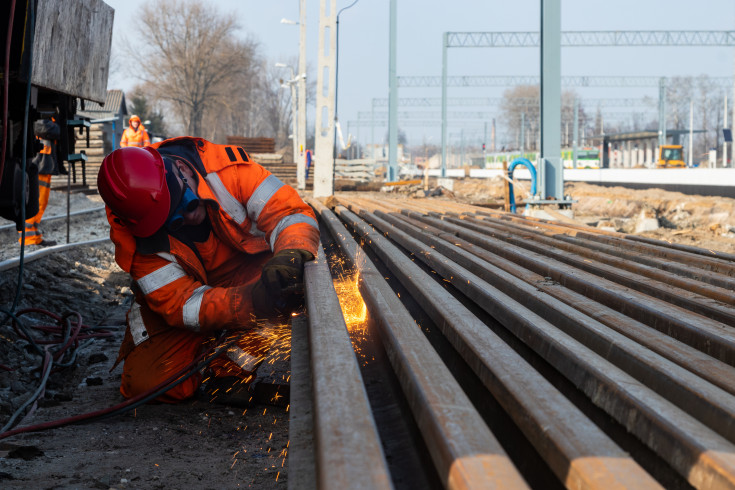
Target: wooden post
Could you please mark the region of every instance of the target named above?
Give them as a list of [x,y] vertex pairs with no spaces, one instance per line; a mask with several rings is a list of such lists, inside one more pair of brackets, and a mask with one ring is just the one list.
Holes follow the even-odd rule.
[[[510,187],[509,183],[507,179],[503,179],[504,187],[504,208],[505,212],[510,212]],[[506,176],[507,174],[507,166],[508,168],[507,160],[503,160],[503,175]]]

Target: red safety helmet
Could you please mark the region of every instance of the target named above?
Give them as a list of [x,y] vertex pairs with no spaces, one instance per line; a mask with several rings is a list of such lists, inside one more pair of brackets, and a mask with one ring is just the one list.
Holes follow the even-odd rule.
[[134,236],[141,237],[151,236],[164,225],[170,211],[171,197],[166,177],[166,167],[160,154],[153,148],[124,147],[116,150],[105,157],[98,174],[98,191],[110,210],[127,225]]

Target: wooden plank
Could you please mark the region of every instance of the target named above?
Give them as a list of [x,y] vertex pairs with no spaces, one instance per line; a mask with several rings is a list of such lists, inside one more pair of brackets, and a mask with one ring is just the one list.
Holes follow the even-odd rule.
[[37,86],[100,103],[106,101],[114,10],[101,0],[38,0],[34,43],[32,83]]

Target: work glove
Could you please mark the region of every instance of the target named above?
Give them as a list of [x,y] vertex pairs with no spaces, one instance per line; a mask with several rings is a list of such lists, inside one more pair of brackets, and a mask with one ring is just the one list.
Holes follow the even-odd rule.
[[303,306],[303,273],[304,263],[314,259],[313,254],[305,250],[297,249],[290,249],[277,252],[263,267],[260,280],[254,286],[252,295],[255,312],[259,316],[271,316],[275,313],[285,315],[292,313]]

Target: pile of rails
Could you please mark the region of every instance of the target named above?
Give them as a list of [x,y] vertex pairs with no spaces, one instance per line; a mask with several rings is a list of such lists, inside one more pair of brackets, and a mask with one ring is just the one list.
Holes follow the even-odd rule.
[[[444,201],[371,199],[339,195],[328,208],[316,200],[309,201],[320,217],[325,252],[306,268],[306,289],[309,327],[299,331],[309,349],[300,352],[296,330],[293,343],[292,417],[289,483],[300,485],[315,479],[320,487],[403,488],[459,487],[624,488],[733,488],[735,482],[735,256],[574,225],[549,222]],[[345,323],[330,273],[341,261],[353,265],[368,312],[368,341],[362,343]]]

